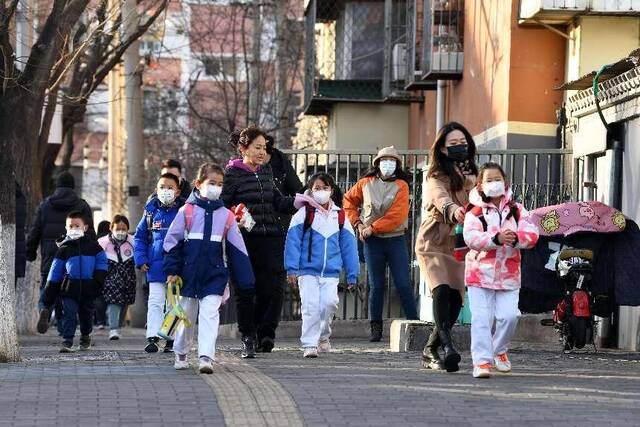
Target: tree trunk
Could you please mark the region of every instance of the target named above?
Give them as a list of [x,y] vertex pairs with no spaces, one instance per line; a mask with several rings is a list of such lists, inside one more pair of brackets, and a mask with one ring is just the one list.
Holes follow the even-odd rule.
[[38,305],[41,276],[40,267],[40,255],[36,261],[27,263],[25,277],[19,279],[16,288],[16,320],[18,333],[22,335],[32,335],[36,333],[36,328],[38,317]]
[[[15,234],[16,230],[15,223],[9,223],[4,215],[0,214],[0,306],[3,310],[3,318],[0,324],[0,363],[12,362],[16,362],[20,360],[20,352],[18,340],[15,312],[15,297],[14,293],[15,281]],[[4,203],[7,199],[14,198],[15,191],[11,192],[4,184],[0,184],[0,203]]]

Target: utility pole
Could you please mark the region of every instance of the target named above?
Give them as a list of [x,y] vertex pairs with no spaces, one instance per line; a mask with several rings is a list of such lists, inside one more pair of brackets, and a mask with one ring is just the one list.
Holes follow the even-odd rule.
[[245,52],[245,60],[249,59],[249,63],[248,90],[248,99],[247,126],[259,125],[259,111],[260,93],[262,89],[259,87],[260,83],[260,69],[262,42],[261,44],[262,30],[262,24],[261,19],[262,11],[261,0],[253,0],[250,7],[251,13],[252,44],[250,51],[250,58],[246,58]]
[[[144,148],[142,114],[142,76],[140,67],[139,48],[139,43],[136,39],[124,54],[124,66],[126,103],[125,122],[126,126],[127,176],[127,209],[129,217],[134,224],[142,217],[143,207],[142,191],[144,180]],[[130,311],[132,327],[144,327],[146,320],[146,298],[144,298],[144,290],[143,281],[140,274],[137,281],[136,300]],[[123,19],[124,37],[129,38],[137,31],[139,23],[136,0],[124,0],[122,14]]]
[[275,29],[276,41],[275,55],[276,109],[276,142],[281,148],[286,149],[291,148],[290,136],[288,130],[287,107],[287,59],[288,55],[286,42],[287,24],[287,12],[288,2],[275,0]]

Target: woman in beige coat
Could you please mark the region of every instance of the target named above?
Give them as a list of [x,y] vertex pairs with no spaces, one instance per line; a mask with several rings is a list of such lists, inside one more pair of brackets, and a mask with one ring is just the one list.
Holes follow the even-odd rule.
[[[426,177],[426,194],[424,219],[419,229],[415,248],[421,271],[426,279],[431,291],[435,326],[423,352],[423,363],[425,367],[433,369],[445,369],[449,372],[456,372],[461,358],[455,348],[451,335],[451,329],[461,310],[465,290],[464,281],[464,262],[457,262],[453,255],[455,238],[454,233],[455,224],[463,224],[469,191],[474,187],[478,171],[475,161],[476,147],[471,135],[465,127],[455,122],[449,122],[439,131],[431,151],[430,164]],[[441,346],[444,351],[444,360],[440,356],[438,350]]]

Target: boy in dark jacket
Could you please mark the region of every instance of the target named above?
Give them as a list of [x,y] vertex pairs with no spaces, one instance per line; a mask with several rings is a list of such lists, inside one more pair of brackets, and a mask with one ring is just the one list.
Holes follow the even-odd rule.
[[[95,239],[84,235],[88,228],[83,212],[76,211],[68,214],[66,221],[66,235],[53,259],[43,297],[46,307],[51,306],[57,297],[61,297],[63,307],[62,326],[63,341],[60,352],[71,352],[76,328],[79,322],[81,331],[80,350],[88,350],[91,345],[91,335],[93,324],[93,302],[103,285],[108,268],[107,257]],[[41,314],[41,318],[48,318],[48,313]],[[47,311],[48,307],[42,310]]]

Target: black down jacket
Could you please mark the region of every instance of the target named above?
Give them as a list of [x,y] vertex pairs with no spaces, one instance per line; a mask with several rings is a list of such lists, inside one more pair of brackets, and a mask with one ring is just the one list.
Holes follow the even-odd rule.
[[292,215],[295,211],[292,197],[285,197],[276,187],[271,169],[268,165],[260,168],[255,172],[250,170],[239,160],[233,160],[227,166],[221,198],[226,207],[230,208],[243,203],[248,209],[256,223],[250,234],[242,228],[243,235],[254,236],[284,237],[287,230],[280,221],[279,214],[285,214]]
[[49,197],[44,200],[37,208],[27,240],[27,260],[32,261],[36,259],[38,246],[40,246],[42,260],[41,273],[45,276],[49,271],[50,267],[58,248],[56,241],[66,234],[66,216],[73,211],[81,211],[88,222],[87,238],[96,239],[93,223],[92,211],[87,202],[76,195],[73,189],[65,187],[60,187]]
[[[294,197],[296,193],[302,193],[303,185],[297,175],[287,155],[275,148],[271,154],[271,159],[268,165],[271,167],[275,185],[280,194],[286,197]],[[279,212],[277,212],[281,225],[285,231],[288,230],[291,219],[291,215]]]

